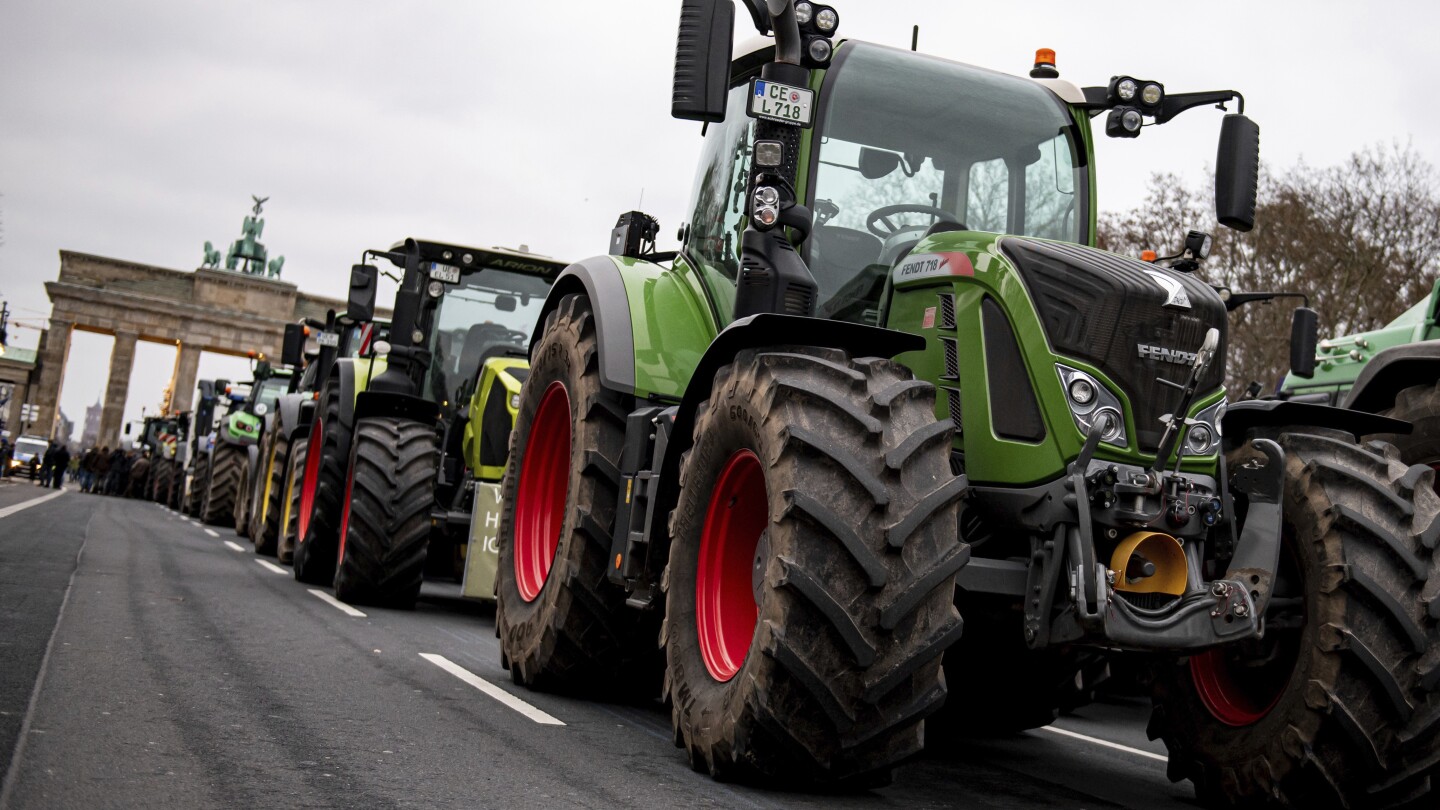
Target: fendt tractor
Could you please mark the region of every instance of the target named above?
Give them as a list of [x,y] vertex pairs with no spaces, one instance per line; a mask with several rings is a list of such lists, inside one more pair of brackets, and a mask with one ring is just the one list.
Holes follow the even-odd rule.
[[1413,423],[1413,432],[1378,437],[1397,446],[1403,464],[1424,464],[1440,472],[1440,279],[1430,294],[1383,327],[1370,332],[1328,339],[1320,343],[1315,358],[1316,372],[1310,379],[1291,374],[1282,385],[1282,394],[1294,401],[1321,402],[1388,416]]
[[[384,259],[402,270],[387,340],[373,342],[359,358],[338,360],[325,378],[308,444],[293,572],[300,581],[334,585],[336,596],[350,603],[413,607],[426,572],[461,578],[463,595],[484,598],[492,595],[495,565],[494,530],[498,527],[499,491],[520,384],[525,376],[529,331],[563,263],[527,252],[496,248],[481,249],[409,239],[385,251],[367,251],[362,260]],[[363,263],[352,270],[351,299],[374,284],[378,268]]]
[[[697,767],[721,778],[865,785],[881,779],[945,723],[974,728],[1046,724],[1054,715],[1055,685],[1073,678],[1078,649],[1147,653],[1155,668],[1150,733],[1168,746],[1171,778],[1192,780],[1206,802],[1384,807],[1426,794],[1440,764],[1440,606],[1433,474],[1360,437],[1407,429],[1395,419],[1297,402],[1227,402],[1223,386],[1227,316],[1217,292],[1194,275],[1095,250],[1094,118],[1111,137],[1131,138],[1196,106],[1237,105],[1222,119],[1216,171],[1217,219],[1242,231],[1254,226],[1259,134],[1236,91],[1172,93],[1160,82],[1125,75],[1086,89],[1059,78],[1052,52],[1041,51],[1028,79],[864,42],[836,40],[837,10],[811,2],[746,0],[761,41],[732,55],[733,2],[683,0],[671,113],[707,123],[692,205],[676,254],[655,253],[655,220],[633,212],[620,218],[609,255],[574,263],[558,277],[535,327],[503,491],[496,621],[504,664],[518,684],[610,694],[654,682],[671,705],[675,737]],[[651,670],[658,639],[664,679]]]
[[270,417],[259,450],[263,473],[253,483],[252,501],[256,510],[249,524],[249,533],[257,553],[277,556],[282,563],[293,559],[295,527],[295,505],[298,501],[298,485],[304,466],[306,438],[313,419],[320,385],[338,357],[354,357],[369,329],[345,314],[337,315],[332,309],[323,321],[309,319],[287,326],[282,354],[282,364],[304,371],[291,378],[291,390],[280,396]]
[[187,516],[200,517],[209,463],[216,411],[220,398],[228,384],[226,380],[200,380],[197,384],[197,390],[191,422],[186,464],[182,471],[181,485],[183,494],[180,510]]

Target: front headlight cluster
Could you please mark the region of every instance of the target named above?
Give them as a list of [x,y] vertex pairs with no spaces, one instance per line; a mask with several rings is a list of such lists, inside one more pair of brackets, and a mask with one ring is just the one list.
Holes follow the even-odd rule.
[[1160,83],[1126,76],[1113,77],[1107,89],[1107,99],[1112,108],[1106,123],[1106,133],[1111,137],[1123,137],[1132,138],[1139,135],[1145,116],[1154,116],[1160,113],[1164,96],[1164,88]]
[[1128,438],[1125,432],[1123,411],[1118,398],[1088,373],[1060,364],[1055,364],[1066,394],[1066,400],[1076,424],[1082,434],[1088,436],[1093,426],[1101,425],[1101,441],[1122,449],[1128,447]]
[[833,54],[834,48],[832,40],[838,28],[838,14],[832,7],[802,0],[795,4],[795,15],[804,43],[804,66],[811,68],[823,68],[827,67]]
[[1201,411],[1192,419],[1185,436],[1185,454],[1194,456],[1207,455],[1217,451],[1221,442],[1222,434],[1221,423],[1228,405],[1227,401],[1223,399]]

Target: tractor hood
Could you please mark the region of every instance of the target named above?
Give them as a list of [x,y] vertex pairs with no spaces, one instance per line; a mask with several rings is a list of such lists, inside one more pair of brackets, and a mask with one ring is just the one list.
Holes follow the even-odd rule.
[[1227,319],[1224,303],[1213,288],[1187,273],[1077,245],[1020,237],[1003,237],[998,246],[1019,273],[1039,315],[1053,352],[1090,362],[1123,388],[1132,407],[1140,448],[1155,453],[1163,431],[1162,417],[1173,410],[1179,399],[1178,389],[1161,381],[1182,385],[1188,378],[1195,354],[1210,327],[1218,329],[1222,338],[1215,361],[1208,368],[1197,391],[1199,400],[1223,385]]

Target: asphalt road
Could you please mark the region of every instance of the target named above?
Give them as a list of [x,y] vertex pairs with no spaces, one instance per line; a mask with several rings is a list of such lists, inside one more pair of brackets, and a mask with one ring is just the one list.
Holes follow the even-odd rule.
[[412,613],[371,609],[353,616],[293,580],[288,571],[254,555],[230,530],[207,529],[151,504],[85,495],[75,490],[11,513],[10,508],[46,493],[23,482],[0,485],[0,770],[0,808],[180,807],[828,808],[953,807],[1016,808],[1195,807],[1188,785],[1172,785],[1164,775],[1163,749],[1144,738],[1145,706],[1124,701],[1092,706],[1046,730],[966,743],[901,767],[892,786],[864,793],[839,795],[777,792],[719,783],[692,771],[673,742],[664,707],[587,702],[517,689],[501,668],[491,608],[459,599],[457,587],[427,584],[421,605]]

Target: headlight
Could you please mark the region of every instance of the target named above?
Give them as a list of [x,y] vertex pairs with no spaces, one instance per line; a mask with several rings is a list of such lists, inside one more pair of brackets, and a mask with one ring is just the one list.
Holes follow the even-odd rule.
[[838,25],[838,14],[832,9],[828,8],[824,8],[817,13],[815,17],[816,25],[821,32],[828,34],[834,32]]
[[510,400],[510,408],[518,410],[520,403],[520,393],[516,393],[511,395]]
[[1193,418],[1193,424],[1188,428],[1185,438],[1185,451],[1187,455],[1207,455],[1215,452],[1219,449],[1222,433],[1221,424],[1228,406],[1227,401],[1223,399],[1199,412]]
[[1102,441],[1113,446],[1123,448],[1128,447],[1122,406],[1118,397],[1087,373],[1061,364],[1056,364],[1061,383],[1067,393],[1067,402],[1077,427],[1082,435],[1088,436],[1094,426],[1100,426],[1100,437]]
[[1213,442],[1214,437],[1212,432],[1206,424],[1197,424],[1190,427],[1187,433],[1187,452],[1196,455],[1202,455],[1206,453]]
[[824,63],[829,61],[833,52],[833,47],[828,39],[818,37],[811,40],[808,47],[808,52],[811,59],[818,63]]
[[254,412],[256,416],[264,416],[268,411],[268,406],[263,403],[259,403],[254,407]]
[[444,286],[439,280],[431,280],[428,285],[427,291],[430,297],[435,298],[440,298],[444,291]]
[[1150,83],[1145,85],[1141,93],[1141,98],[1144,104],[1151,106],[1159,105],[1163,92],[1159,85],[1154,83]]
[[799,25],[805,25],[809,23],[813,14],[813,6],[808,2],[801,2],[796,4],[795,9],[796,18]]
[[1132,132],[1138,132],[1144,122],[1141,115],[1137,110],[1125,110],[1121,119],[1122,124],[1127,131]]
[[1116,86],[1116,94],[1122,101],[1131,101],[1135,96],[1137,92],[1137,84],[1133,79],[1125,78],[1120,81]]

